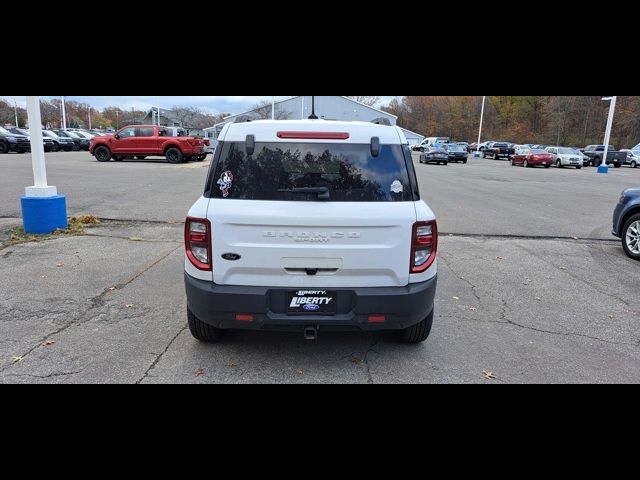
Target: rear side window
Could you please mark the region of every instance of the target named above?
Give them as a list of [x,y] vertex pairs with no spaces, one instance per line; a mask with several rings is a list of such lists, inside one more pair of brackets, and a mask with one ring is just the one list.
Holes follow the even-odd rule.
[[219,157],[209,185],[211,198],[223,198],[240,200],[289,201],[318,201],[318,192],[305,193],[304,188],[328,190],[330,202],[377,202],[412,201],[413,197],[406,165],[401,145],[381,145],[379,157],[372,157],[370,145],[352,144],[257,143],[252,157],[247,156],[244,142],[226,142],[218,146]]

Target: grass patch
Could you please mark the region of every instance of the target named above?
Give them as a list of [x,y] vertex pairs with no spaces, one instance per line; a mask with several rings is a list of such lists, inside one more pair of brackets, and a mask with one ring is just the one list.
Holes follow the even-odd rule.
[[10,238],[4,242],[0,244],[0,250],[12,246],[20,244],[43,241],[62,237],[77,236],[84,235],[84,227],[100,224],[100,220],[96,217],[92,215],[82,215],[84,216],[70,217],[68,223],[68,229],[59,229],[50,234],[43,235],[27,234],[22,226],[16,228],[11,231]]

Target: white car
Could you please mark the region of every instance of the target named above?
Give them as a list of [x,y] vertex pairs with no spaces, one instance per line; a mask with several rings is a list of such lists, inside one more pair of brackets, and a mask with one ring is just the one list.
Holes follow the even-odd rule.
[[577,169],[581,169],[584,165],[583,157],[580,151],[571,148],[561,147],[547,147],[546,151],[553,155],[553,163],[559,168],[568,167],[566,166],[574,167]]
[[632,168],[637,168],[640,163],[640,148],[636,149],[624,149],[620,151],[627,153],[627,159],[624,164],[628,165]]
[[433,212],[421,198],[407,141],[401,128],[370,123],[316,120],[260,121],[227,124],[222,131],[203,195],[190,209],[185,227],[185,278],[190,332],[201,341],[218,341],[226,329],[298,330],[308,339],[316,339],[318,330],[397,330],[403,342],[416,343],[426,340],[432,327],[437,276],[437,224]]

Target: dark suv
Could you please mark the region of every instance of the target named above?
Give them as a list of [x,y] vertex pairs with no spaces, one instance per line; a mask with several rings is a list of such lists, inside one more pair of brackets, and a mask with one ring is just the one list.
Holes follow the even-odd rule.
[[57,135],[62,138],[67,138],[71,139],[74,143],[73,147],[73,151],[77,151],[82,150],[88,151],[90,146],[90,140],[84,137],[79,136],[74,132],[63,130],[53,130]]
[[0,154],[11,152],[22,153],[29,152],[31,148],[30,140],[27,136],[15,134],[1,127],[0,128]]
[[[30,137],[30,134],[28,130],[23,129],[16,127],[10,127],[6,129],[14,134],[23,136]],[[51,152],[54,143],[52,139],[47,137],[43,136],[43,144],[45,152]]]
[[627,255],[631,258],[636,260],[640,260],[640,187],[627,189],[623,192],[615,209],[613,219],[613,235],[622,239],[622,245]]

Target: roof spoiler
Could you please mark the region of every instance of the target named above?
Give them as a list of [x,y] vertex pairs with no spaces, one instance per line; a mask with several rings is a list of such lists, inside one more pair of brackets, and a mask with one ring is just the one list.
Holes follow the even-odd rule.
[[378,117],[370,122],[378,125],[392,126],[391,121],[387,118],[383,117]]

